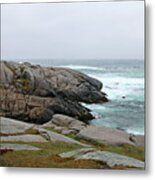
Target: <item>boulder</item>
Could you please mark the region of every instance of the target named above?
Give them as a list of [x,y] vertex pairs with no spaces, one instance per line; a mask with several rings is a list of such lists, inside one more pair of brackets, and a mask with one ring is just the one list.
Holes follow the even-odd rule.
[[80,138],[90,141],[97,142],[103,144],[114,145],[118,145],[127,144],[134,145],[136,144],[129,139],[129,134],[124,131],[116,129],[105,127],[99,127],[90,125],[90,126],[87,127],[81,130],[79,134],[77,136]]
[[56,130],[57,131],[61,132],[63,134],[68,134],[72,133],[75,134],[79,132],[81,130],[86,127],[86,124],[83,122],[71,117],[64,115],[59,114],[55,114],[50,121],[44,124],[43,123],[43,127],[50,128],[52,128]]
[[51,122],[54,124],[58,125],[56,126],[68,127],[81,126],[85,126],[85,123],[82,122],[74,118],[64,115],[59,114],[55,114],[52,118]]

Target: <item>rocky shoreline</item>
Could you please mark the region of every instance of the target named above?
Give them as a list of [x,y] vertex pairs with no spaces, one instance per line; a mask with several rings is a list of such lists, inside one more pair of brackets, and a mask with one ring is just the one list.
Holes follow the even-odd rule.
[[[144,136],[129,134],[121,130],[104,127],[98,127],[93,125],[89,125],[89,121],[94,118],[89,109],[84,107],[81,103],[104,103],[108,102],[107,95],[101,91],[102,83],[86,75],[70,69],[64,68],[54,68],[42,67],[39,65],[32,65],[29,63],[18,64],[20,63],[1,61],[0,64],[1,69],[0,80],[0,122],[1,126],[0,130],[1,142],[1,153],[5,155],[2,158],[2,165],[6,167],[7,161],[7,154],[10,154],[9,158],[13,158],[13,152],[15,156],[17,151],[42,151],[46,151],[46,148],[43,148],[36,144],[33,147],[33,143],[50,144],[50,148],[53,143],[66,143],[62,145],[69,151],[63,149],[62,151],[56,150],[57,158],[62,161],[63,157],[68,163],[68,159],[71,158],[72,165],[68,166],[63,164],[62,167],[72,167],[78,160],[86,163],[89,159],[97,167],[102,164],[102,167],[114,168],[118,167],[125,168],[137,168],[144,169],[144,163],[140,158],[136,159],[135,157],[139,156],[138,152],[144,153]],[[122,148],[123,153],[127,149],[127,153],[129,153],[130,157],[124,155],[122,152],[118,154],[113,150]],[[82,169],[89,166],[81,165]],[[48,153],[52,153],[52,149],[49,149]],[[51,167],[57,167],[57,163],[56,165],[51,165]],[[68,148],[71,144],[74,148]],[[131,152],[135,152],[134,153],[130,155]],[[13,167],[16,163],[15,164],[11,164]]]
[[0,83],[1,81],[0,88],[1,100],[0,107],[0,116],[4,116],[17,119],[22,118],[20,119],[27,122],[31,122],[41,124],[47,122],[51,119],[53,114],[57,114],[57,113],[71,116],[82,121],[87,122],[94,118],[89,109],[81,105],[81,102],[90,103],[104,103],[108,101],[105,93],[101,92],[102,84],[101,82],[86,75],[70,69],[64,68],[52,68],[42,67],[39,65],[32,65],[29,63],[18,64],[20,63],[1,61],[0,64],[1,70]]

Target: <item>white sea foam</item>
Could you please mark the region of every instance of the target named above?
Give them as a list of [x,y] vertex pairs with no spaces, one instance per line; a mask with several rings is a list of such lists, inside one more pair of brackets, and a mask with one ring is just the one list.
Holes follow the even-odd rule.
[[94,124],[100,126],[104,126],[123,129],[129,133],[135,134],[139,134],[144,135],[144,126],[143,128],[144,120],[144,84],[143,69],[128,68],[128,66],[123,66],[119,65],[104,67],[106,66],[96,67],[98,66],[75,65],[71,64],[66,66],[61,66],[77,70],[86,74],[93,78],[97,79],[103,83],[102,91],[107,94],[111,104],[106,103],[106,104],[83,104],[87,107],[92,110],[92,114],[97,118],[91,122]]
[[76,70],[105,70],[103,68],[91,66],[81,65],[75,65],[69,64],[71,65],[63,65],[58,67],[65,67],[70,68]]

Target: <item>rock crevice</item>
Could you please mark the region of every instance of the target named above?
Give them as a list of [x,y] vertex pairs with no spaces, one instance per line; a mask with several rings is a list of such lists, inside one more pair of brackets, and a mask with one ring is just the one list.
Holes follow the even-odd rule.
[[0,76],[1,83],[0,86],[0,116],[10,117],[30,122],[41,124],[47,122],[52,118],[53,114],[58,114],[56,113],[67,115],[78,119],[85,122],[89,120],[93,119],[93,115],[91,114],[90,110],[81,105],[81,102],[90,103],[103,103],[108,101],[105,93],[101,92],[102,84],[101,82],[97,80],[79,72],[66,68],[54,68],[42,67],[39,65],[32,65],[29,63],[18,64],[20,63],[1,61],[0,64],[1,69]]

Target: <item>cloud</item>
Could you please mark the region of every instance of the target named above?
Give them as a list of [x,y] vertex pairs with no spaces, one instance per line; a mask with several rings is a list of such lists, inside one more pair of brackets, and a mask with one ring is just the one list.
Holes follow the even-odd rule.
[[2,59],[31,59],[35,58],[62,59],[104,59],[108,58],[115,59],[144,59],[144,1],[141,2],[109,2],[91,3],[51,4],[8,4],[2,5],[2,19],[1,23],[2,27],[2,50],[1,48]]

